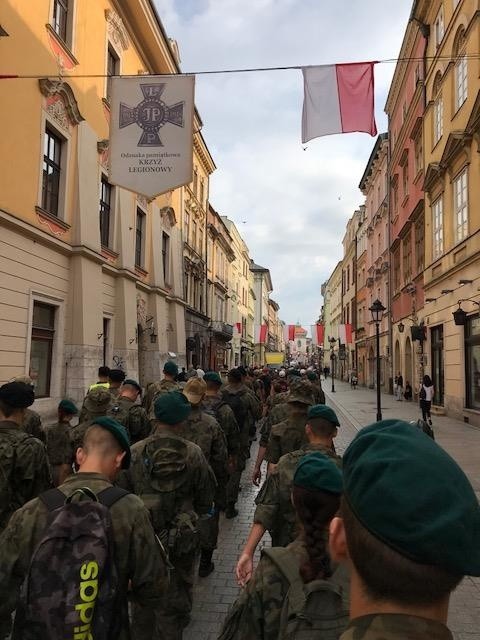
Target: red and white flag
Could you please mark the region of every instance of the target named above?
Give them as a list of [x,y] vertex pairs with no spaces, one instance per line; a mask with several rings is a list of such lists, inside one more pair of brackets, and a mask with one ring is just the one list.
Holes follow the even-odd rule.
[[339,324],[338,336],[340,340],[341,344],[351,344],[352,342],[352,325],[350,324],[341,324],[340,326]]
[[312,343],[315,346],[319,346],[323,345],[324,341],[324,324],[314,324],[316,325],[311,325]]
[[236,333],[239,335],[242,333],[242,323],[240,322],[238,322],[234,325]]
[[257,325],[255,329],[255,344],[262,344],[266,342],[267,332],[267,327],[266,323],[261,325]]
[[286,342],[293,341],[295,338],[295,325],[285,325],[283,329],[284,341]]
[[302,69],[304,78],[304,98],[302,120],[302,143],[308,142],[314,138],[333,134],[355,132],[366,132],[373,136],[377,134],[374,111],[374,62],[306,67]]

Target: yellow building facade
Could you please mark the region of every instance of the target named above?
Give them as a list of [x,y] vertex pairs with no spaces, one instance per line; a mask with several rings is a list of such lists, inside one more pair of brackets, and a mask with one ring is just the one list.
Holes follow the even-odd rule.
[[22,0],[7,0],[2,5],[2,27],[9,35],[0,39],[0,55],[9,74],[29,77],[0,82],[0,154],[4,160],[0,203],[0,382],[27,372],[35,379],[38,411],[51,414],[60,398],[67,395],[79,402],[101,364],[121,369],[144,384],[159,377],[165,359],[172,358],[184,365],[186,351],[182,219],[190,203],[207,213],[208,177],[214,166],[200,133],[196,133],[194,164],[203,173],[196,188],[192,185],[150,200],[108,183],[109,76],[121,74],[158,74],[179,72],[178,49],[167,37],[151,0],[89,0],[39,0],[26,7]]
[[[450,1],[416,1],[413,10],[413,17],[430,30],[426,52],[426,108],[423,127],[425,179],[425,265],[424,282],[425,304],[424,312],[427,331],[425,372],[431,375],[435,386],[434,409],[480,425],[480,322],[478,318],[480,241],[480,154],[480,62],[478,55],[480,36],[480,4],[473,0]],[[467,314],[464,326],[456,326],[452,314],[458,307],[458,300],[468,300],[460,304]]]

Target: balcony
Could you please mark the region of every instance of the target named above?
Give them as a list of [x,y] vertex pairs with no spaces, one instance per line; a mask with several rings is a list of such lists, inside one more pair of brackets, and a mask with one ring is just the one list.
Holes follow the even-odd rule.
[[211,328],[214,334],[219,337],[226,341],[232,340],[233,336],[233,325],[228,324],[221,321],[212,321]]

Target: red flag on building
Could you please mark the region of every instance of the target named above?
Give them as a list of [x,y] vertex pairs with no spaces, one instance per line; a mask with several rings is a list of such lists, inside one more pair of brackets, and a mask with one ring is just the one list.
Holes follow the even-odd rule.
[[352,325],[350,324],[341,324],[340,326],[339,324],[338,334],[341,344],[351,344],[352,342]]
[[257,325],[256,329],[255,330],[255,344],[262,344],[266,342],[267,332],[267,327],[266,323],[261,325]]
[[323,345],[324,339],[324,324],[316,324],[311,326],[312,342],[313,346],[319,346]]

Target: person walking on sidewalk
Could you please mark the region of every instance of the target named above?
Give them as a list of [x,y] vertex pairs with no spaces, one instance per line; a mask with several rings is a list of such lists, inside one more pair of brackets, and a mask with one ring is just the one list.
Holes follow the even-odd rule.
[[397,382],[396,387],[396,400],[398,401],[402,401],[403,399],[403,377],[401,373],[399,371],[397,378],[396,377]]
[[432,425],[431,414],[431,406],[433,398],[435,393],[433,383],[430,376],[426,375],[423,377],[423,381],[419,391],[420,407],[422,411],[422,420],[427,421],[430,426]]

